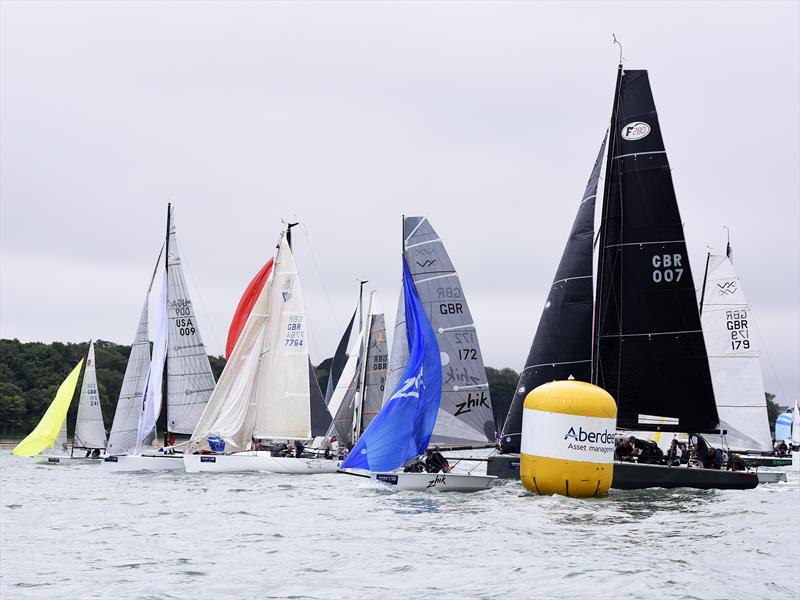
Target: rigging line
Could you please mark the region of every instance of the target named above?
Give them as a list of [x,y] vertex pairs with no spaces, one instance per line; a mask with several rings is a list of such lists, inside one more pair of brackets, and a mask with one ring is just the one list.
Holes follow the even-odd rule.
[[315,253],[314,253],[307,227],[304,223],[300,223],[307,241],[310,253],[316,270],[331,311],[337,331],[341,329],[339,323],[335,310],[334,310],[332,301],[317,261]]
[[[198,286],[188,263],[184,264],[181,259],[181,266],[185,266],[188,273],[206,319],[207,326],[210,330],[218,349],[221,349],[224,355],[225,346],[221,344],[207,310]],[[177,236],[175,236],[175,244],[178,248],[179,256],[183,256],[183,249],[177,241]]]

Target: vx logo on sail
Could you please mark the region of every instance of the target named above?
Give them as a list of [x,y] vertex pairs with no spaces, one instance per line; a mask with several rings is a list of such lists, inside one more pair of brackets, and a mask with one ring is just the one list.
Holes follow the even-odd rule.
[[733,281],[729,281],[722,283],[718,283],[717,285],[719,289],[721,295],[732,295],[736,293],[737,289],[735,280],[731,280]]

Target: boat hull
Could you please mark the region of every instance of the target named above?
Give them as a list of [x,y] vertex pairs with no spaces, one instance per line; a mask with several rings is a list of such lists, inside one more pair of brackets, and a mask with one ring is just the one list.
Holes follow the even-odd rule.
[[[759,484],[759,478],[755,472],[717,470],[631,463],[615,462],[611,488],[629,490],[633,489],[662,488],[730,489],[753,489]],[[519,479],[520,455],[507,454],[489,457],[486,473],[507,479]]]
[[244,452],[227,455],[201,454],[188,454],[183,456],[183,465],[187,473],[208,472],[265,472],[287,474],[306,474],[335,473],[339,468],[340,461],[316,458],[275,457],[269,452]]
[[89,464],[102,462],[101,457],[94,458],[62,456],[42,455],[35,456],[35,462],[42,464],[67,466],[68,465]]
[[759,484],[771,483],[786,482],[788,481],[787,474],[782,471],[758,471],[757,473]]
[[497,477],[489,475],[475,475],[463,473],[417,473],[395,472],[371,472],[370,476],[372,480],[391,487],[398,490],[409,491],[438,492],[471,492],[485,490],[492,486]]
[[131,472],[152,471],[183,470],[183,466],[182,455],[139,455],[131,456],[127,455],[106,457],[103,461],[103,469],[110,472]]

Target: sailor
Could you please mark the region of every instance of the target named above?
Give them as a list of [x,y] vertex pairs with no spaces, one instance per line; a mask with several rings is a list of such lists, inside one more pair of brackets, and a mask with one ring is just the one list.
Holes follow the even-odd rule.
[[787,445],[785,441],[782,440],[777,444],[776,449],[776,454],[779,456],[786,456],[788,449]]
[[404,472],[409,473],[422,473],[425,469],[425,465],[424,461],[418,459],[408,465],[404,468]]
[[92,451],[91,456],[93,458],[98,458],[100,455],[100,449],[96,448]]
[[448,461],[444,458],[442,454],[431,449],[426,449],[425,468],[426,472],[430,473],[449,472],[450,469]]
[[631,435],[631,437],[622,441],[615,449],[615,460],[622,461],[632,461],[634,454],[634,447],[635,437]]
[[300,440],[296,440],[294,444],[294,453],[296,458],[301,458],[305,450],[305,448],[303,444]]

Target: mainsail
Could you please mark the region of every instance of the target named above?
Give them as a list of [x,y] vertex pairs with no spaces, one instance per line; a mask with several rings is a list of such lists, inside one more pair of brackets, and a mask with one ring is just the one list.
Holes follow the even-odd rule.
[[73,441],[73,447],[88,448],[106,448],[106,435],[96,377],[95,354],[94,344],[92,340],[89,347],[80,395],[76,424]]
[[370,302],[367,319],[367,329],[368,335],[364,362],[362,387],[360,405],[360,423],[355,424],[359,435],[372,421],[381,409],[384,395],[388,362],[388,350],[384,314],[377,311],[377,301],[372,293],[370,297]]
[[[405,217],[403,221],[404,255],[420,300],[426,311],[437,338],[442,360],[442,396],[431,445],[469,445],[495,443],[496,436],[488,383],[475,327],[458,276],[440,238],[425,217]],[[398,319],[395,326],[394,345],[389,365],[388,385],[395,384],[409,350],[402,341],[406,336],[406,322],[400,311],[407,312],[402,302],[398,307]],[[387,398],[393,388],[386,386]]]
[[172,433],[191,434],[207,403],[215,384],[207,353],[201,337],[196,315],[185,281],[175,233],[174,209],[170,207],[168,215],[168,236],[166,249],[168,280],[168,292],[169,326],[167,360],[167,430]]
[[431,439],[442,396],[442,373],[438,342],[417,292],[405,258],[403,262],[403,284],[407,343],[409,354],[406,368],[400,381],[379,413],[363,433],[342,465],[343,468],[356,468],[376,471],[393,470],[424,453]]
[[[25,438],[12,450],[12,454],[19,456],[35,456],[47,448],[53,448],[55,454],[67,454],[66,439],[66,420],[67,412],[75,391],[83,362],[82,358],[77,365],[60,385],[53,400],[40,421],[31,433]],[[61,442],[57,441],[63,436]]]
[[598,263],[598,276],[595,309],[595,334],[592,381],[609,392],[618,403],[618,427],[622,429],[675,431],[709,433],[716,431],[719,422],[682,224],[647,72],[642,70],[623,71],[620,64],[607,149],[608,153]]
[[720,421],[720,429],[727,431],[723,441],[717,436],[706,436],[715,447],[727,447],[737,450],[772,451],[772,444],[758,349],[752,332],[753,318],[738,276],[728,255],[709,255],[707,273],[701,296],[702,324],[708,352],[714,390]]
[[283,231],[270,276],[254,304],[225,368],[194,431],[188,452],[208,448],[208,436],[217,436],[225,440],[227,452],[247,449],[252,438],[280,440],[287,439],[308,439],[312,437],[311,411],[311,391],[305,311],[296,264]]
[[521,374],[502,432],[501,445],[502,452],[519,452],[524,399],[529,392],[546,382],[573,378],[580,381],[591,381],[591,367],[593,294],[593,249],[595,202],[606,143],[604,138],[582,198],[539,322],[525,366]]

